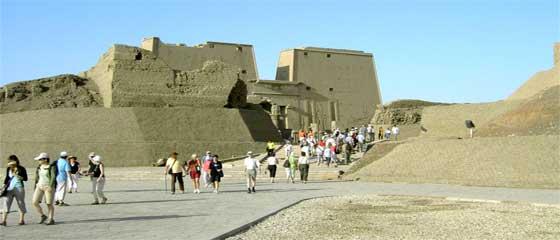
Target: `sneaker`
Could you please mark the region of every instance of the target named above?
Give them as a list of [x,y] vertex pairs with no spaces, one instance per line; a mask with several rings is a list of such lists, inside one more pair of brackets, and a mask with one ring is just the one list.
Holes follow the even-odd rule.
[[217,193],[219,192],[215,189],[214,188],[213,193]]
[[25,221],[22,221],[17,224],[19,225],[25,225]]
[[194,188],[193,193],[196,194],[197,192],[196,188],[195,190]]
[[100,202],[96,201],[92,203],[90,204],[92,205],[98,205],[99,203]]
[[101,202],[101,204],[106,204],[106,203],[108,199],[105,197],[104,197]]
[[247,193],[250,194],[251,193],[251,189],[249,187]]
[[196,189],[196,193],[199,194],[200,194],[200,189]]
[[55,203],[55,205],[59,205],[61,203],[57,200]]
[[256,191],[255,192],[255,187],[252,187],[252,192],[255,193]]
[[55,221],[52,219],[45,224],[47,225],[55,225]]
[[41,218],[40,222],[38,223],[40,224],[44,223],[48,218],[46,215],[42,215]]
[[61,206],[70,206],[70,205],[66,203],[61,201],[59,204]]

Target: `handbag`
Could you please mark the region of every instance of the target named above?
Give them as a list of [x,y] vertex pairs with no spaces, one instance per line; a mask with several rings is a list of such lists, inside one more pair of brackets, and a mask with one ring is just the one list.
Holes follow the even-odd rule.
[[289,160],[286,160],[283,165],[284,168],[289,168],[290,166]]

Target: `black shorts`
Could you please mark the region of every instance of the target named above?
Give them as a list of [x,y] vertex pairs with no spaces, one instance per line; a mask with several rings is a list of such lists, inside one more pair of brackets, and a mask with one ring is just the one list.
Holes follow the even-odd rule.
[[214,175],[211,175],[210,180],[212,182],[220,182],[221,180],[221,176],[218,174]]
[[276,169],[277,169],[276,165],[269,165],[268,168],[269,174],[270,172],[270,177],[275,177],[276,173]]

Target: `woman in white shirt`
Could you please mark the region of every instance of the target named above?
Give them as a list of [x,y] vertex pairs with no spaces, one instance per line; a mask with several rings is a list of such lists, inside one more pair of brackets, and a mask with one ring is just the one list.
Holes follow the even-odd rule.
[[274,153],[272,153],[268,156],[267,161],[267,165],[268,163],[267,170],[269,171],[270,181],[272,183],[276,182],[275,181],[275,179],[277,167],[278,162],[276,158]]
[[304,184],[307,183],[309,168],[309,161],[306,152],[303,152],[302,150],[301,155],[298,160],[298,164],[300,172],[300,179]]

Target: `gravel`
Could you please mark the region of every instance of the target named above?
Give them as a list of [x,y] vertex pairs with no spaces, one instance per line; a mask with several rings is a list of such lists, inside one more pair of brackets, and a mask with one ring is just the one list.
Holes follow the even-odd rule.
[[494,203],[459,200],[454,201],[443,198],[402,196],[354,195],[355,196],[333,197],[309,200],[287,209],[267,219],[243,233],[228,239],[256,239],[260,240],[269,239],[560,239],[560,206],[552,205],[539,206],[526,203],[510,202]]

